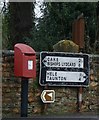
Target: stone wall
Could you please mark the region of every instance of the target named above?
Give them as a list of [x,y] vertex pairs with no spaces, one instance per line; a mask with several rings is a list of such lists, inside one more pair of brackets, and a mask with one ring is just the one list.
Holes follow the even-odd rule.
[[[29,84],[28,103],[28,116],[41,115],[56,115],[54,114],[63,115],[75,113],[77,112],[77,88],[63,87],[50,87],[47,89],[54,89],[56,93],[56,99],[54,103],[45,105],[42,102],[40,98],[41,93],[44,88],[40,87],[38,83],[38,77],[36,80],[31,79],[29,80]],[[13,66],[14,58],[12,57],[3,57],[3,61],[2,68],[3,66],[2,89],[2,101],[3,117],[12,117],[16,116],[16,117],[20,116],[20,109],[21,95],[20,97],[21,89],[21,78],[17,78],[15,77],[13,72],[14,70],[14,64]],[[99,64],[97,63],[97,59],[93,59],[91,62],[91,74],[90,78],[91,78],[89,87],[83,89],[83,101],[81,111],[81,113],[87,114],[88,113],[95,113],[96,115],[98,108],[98,102],[99,94],[97,90],[99,78],[99,68],[98,70]],[[38,73],[37,74],[38,76]]]

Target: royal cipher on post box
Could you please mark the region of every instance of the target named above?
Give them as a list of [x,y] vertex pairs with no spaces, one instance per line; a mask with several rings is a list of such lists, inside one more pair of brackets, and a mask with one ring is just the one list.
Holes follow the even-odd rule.
[[14,48],[14,72],[15,76],[21,77],[32,78],[36,78],[36,52],[29,46],[25,44],[24,44],[19,43],[15,45]]

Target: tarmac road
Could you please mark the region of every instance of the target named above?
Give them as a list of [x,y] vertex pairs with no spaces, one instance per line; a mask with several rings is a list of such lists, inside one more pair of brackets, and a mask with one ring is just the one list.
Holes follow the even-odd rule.
[[25,118],[27,117],[13,118],[2,118],[2,120],[99,120],[99,115],[70,115],[66,116],[42,116],[34,117],[28,118],[30,117]]

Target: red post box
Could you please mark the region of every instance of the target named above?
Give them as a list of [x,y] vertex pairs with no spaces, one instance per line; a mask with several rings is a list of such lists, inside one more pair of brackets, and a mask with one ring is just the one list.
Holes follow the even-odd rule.
[[14,53],[15,51],[14,56],[14,70],[15,76],[24,77],[29,78],[33,78],[31,77],[35,78],[36,76],[36,53],[30,46],[23,44],[19,43],[15,45],[14,48]]

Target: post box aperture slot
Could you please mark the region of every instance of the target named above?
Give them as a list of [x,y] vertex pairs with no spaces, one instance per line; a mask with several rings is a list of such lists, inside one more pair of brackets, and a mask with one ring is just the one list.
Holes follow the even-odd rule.
[[25,56],[34,56],[36,54],[34,53],[24,53]]

